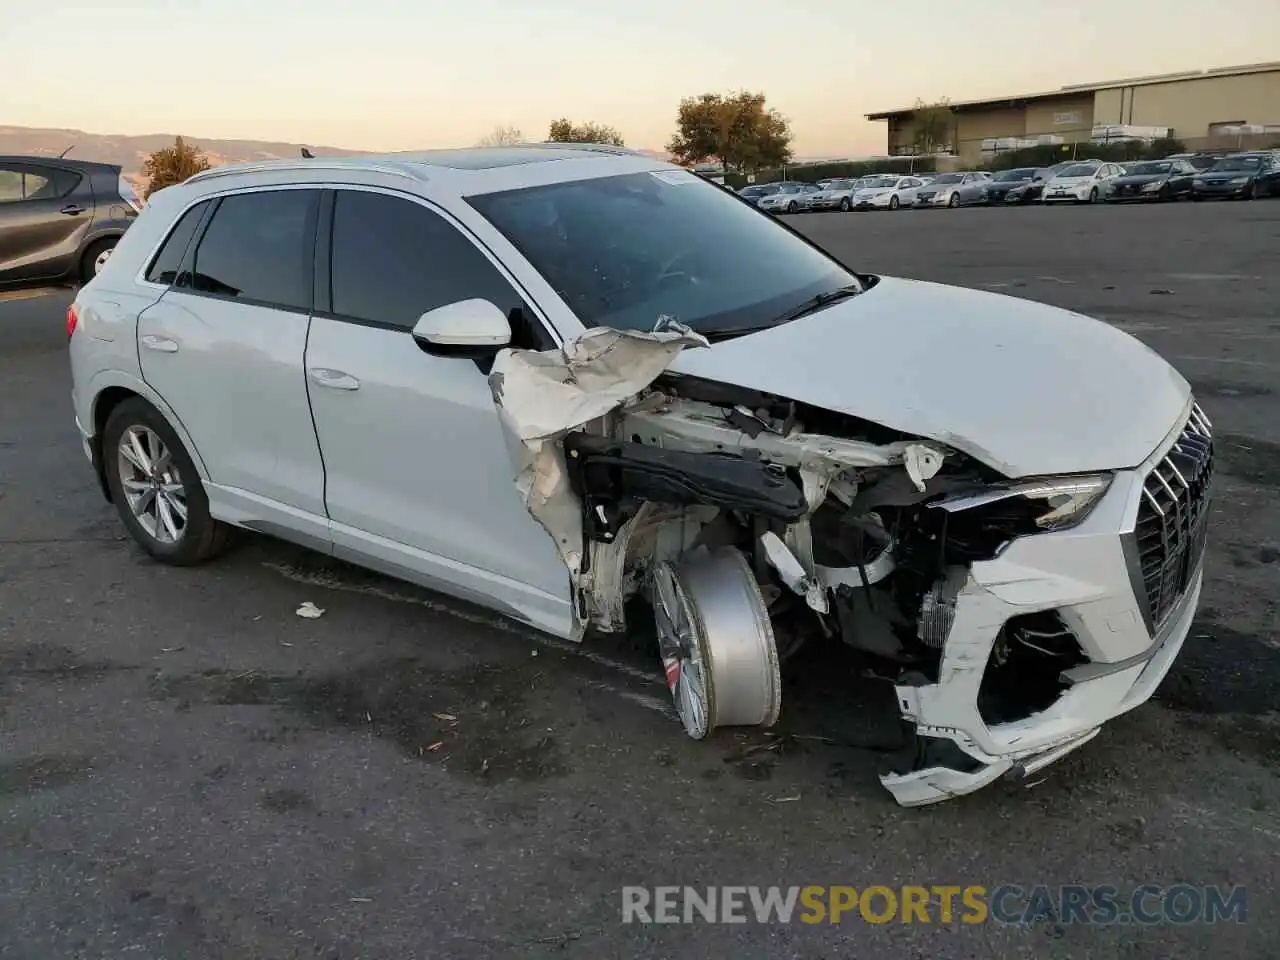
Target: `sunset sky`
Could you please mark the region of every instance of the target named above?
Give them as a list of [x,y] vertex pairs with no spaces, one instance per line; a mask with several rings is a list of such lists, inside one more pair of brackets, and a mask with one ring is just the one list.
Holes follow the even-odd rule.
[[1194,25],[1205,4],[1188,0],[1016,0],[883,2],[804,0],[774,4],[697,0],[624,3],[554,0],[531,4],[505,0],[306,0],[114,0],[43,0],[39,3],[4,3],[5,51],[0,63],[0,124],[75,128],[101,134],[183,133],[197,137],[283,140],[357,149],[395,150],[471,144],[497,124],[513,124],[531,138],[544,138],[549,121],[561,115],[616,125],[632,147],[660,148],[669,140],[679,98],[706,91],[759,90],[791,120],[798,156],[858,155],[884,151],[884,125],[865,122],[863,113],[910,104],[916,97],[964,99],[1053,88],[1068,83],[1280,59],[1280,1],[1222,0],[1211,7],[1212,40]]

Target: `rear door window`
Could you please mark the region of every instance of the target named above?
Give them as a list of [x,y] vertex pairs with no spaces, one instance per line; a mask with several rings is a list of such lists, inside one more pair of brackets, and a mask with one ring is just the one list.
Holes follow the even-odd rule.
[[80,176],[75,173],[56,168],[23,165],[17,166],[0,167],[0,203],[59,199],[70,193],[80,181]]
[[310,310],[312,301],[312,269],[319,190],[278,190],[229,195],[221,199],[196,248],[191,278],[180,278],[193,292],[293,310]]

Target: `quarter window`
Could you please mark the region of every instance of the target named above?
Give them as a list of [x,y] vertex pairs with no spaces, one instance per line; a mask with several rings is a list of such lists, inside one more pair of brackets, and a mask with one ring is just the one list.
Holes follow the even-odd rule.
[[153,283],[172,284],[176,279],[188,247],[210,201],[204,201],[194,206],[185,213],[174,227],[153,260],[146,274],[146,280]]
[[314,228],[319,190],[282,190],[230,195],[220,201],[196,249],[192,276],[180,278],[180,284],[199,292],[292,309],[311,309],[311,269],[314,246]]
[[331,262],[332,312],[339,317],[410,330],[423,314],[435,308],[468,299],[481,298],[493,302],[512,319],[517,341],[525,320],[536,342],[539,325],[526,309],[520,296],[481,251],[451,223],[422,205],[382,193],[340,189],[335,198]]

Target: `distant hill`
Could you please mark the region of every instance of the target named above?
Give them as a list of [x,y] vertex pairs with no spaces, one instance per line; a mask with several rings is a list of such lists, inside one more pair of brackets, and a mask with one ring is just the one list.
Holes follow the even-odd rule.
[[[55,157],[71,146],[69,158],[117,164],[130,179],[140,184],[144,178],[141,174],[145,158],[157,150],[173,144],[174,134],[157,134],[134,136],[88,133],[81,130],[0,126],[0,155],[11,154]],[[270,141],[215,139],[184,135],[186,140],[203,151],[212,165],[298,157],[302,144]],[[366,155],[374,152],[306,144],[315,156],[339,156]],[[644,154],[665,160],[669,156],[664,151],[643,150]]]

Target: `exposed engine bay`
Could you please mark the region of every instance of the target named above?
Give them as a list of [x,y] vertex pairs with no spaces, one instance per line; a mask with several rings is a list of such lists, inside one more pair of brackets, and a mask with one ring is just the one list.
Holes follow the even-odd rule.
[[[554,352],[503,351],[489,379],[517,465],[517,485],[530,512],[554,539],[573,584],[575,640],[588,631],[626,631],[626,602],[638,593],[650,601],[668,686],[687,734],[698,739],[720,726],[774,724],[781,709],[780,664],[811,637],[835,638],[870,659],[875,674],[896,685],[902,717],[916,726],[917,750],[903,776],[937,761],[939,747],[954,754],[947,766],[980,765],[982,753],[957,732],[952,738],[919,722],[909,690],[939,685],[943,652],[974,563],[994,558],[1012,538],[1052,529],[1057,500],[1040,498],[959,451],[791,400],[666,371],[678,351],[708,345],[702,337],[673,322],[646,333],[596,328]],[[1087,661],[1073,636],[1051,610],[1008,619],[982,663],[978,707],[986,723],[1016,722],[1053,703],[1065,688],[1064,672]]]

